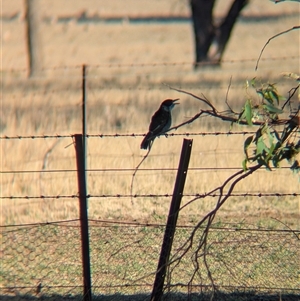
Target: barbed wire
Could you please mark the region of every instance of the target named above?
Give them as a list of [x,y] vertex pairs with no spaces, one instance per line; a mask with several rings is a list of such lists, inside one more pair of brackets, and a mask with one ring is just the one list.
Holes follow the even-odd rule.
[[[257,132],[253,131],[238,131],[234,132],[231,131],[227,132],[196,132],[174,133],[170,133],[164,134],[168,137],[179,136],[184,136],[188,137],[193,136],[217,136],[226,135],[224,136],[233,135],[243,135],[254,134]],[[38,139],[51,139],[72,138],[75,136],[72,134],[63,134],[47,135],[44,134],[40,135],[17,135],[7,136],[9,135],[0,136],[0,140],[8,140],[33,139],[31,140]],[[113,138],[130,137],[134,138],[139,137],[143,137],[146,135],[137,133],[125,134],[115,133],[113,134],[88,134],[87,133],[86,138]]]
[[[93,95],[90,95],[88,105],[93,105],[98,103],[99,93],[107,93],[107,91],[130,91],[136,93],[136,91],[153,91],[153,89],[160,91],[166,91],[166,85],[160,82],[158,83],[154,82],[134,84],[126,83],[127,84],[118,83],[117,86],[115,82],[109,83],[105,79],[103,83],[97,80],[97,85],[96,87],[92,84],[87,83],[89,91],[93,91]],[[195,85],[195,82],[189,83],[180,84],[179,86],[183,86],[187,89],[191,90],[196,90],[200,91],[205,94],[213,90],[214,92],[218,90],[222,93],[225,89],[228,90],[228,84],[207,81],[208,82],[200,82]],[[39,91],[32,90],[29,96],[28,94],[28,90],[24,90],[22,94],[18,93],[14,94],[10,94],[9,98],[14,100],[18,100],[22,97],[30,97],[31,101],[35,99],[35,97],[40,101],[43,96],[44,101],[48,103],[44,96],[45,96],[45,90],[43,89],[37,90]],[[230,91],[245,91],[245,79],[237,82],[231,83],[230,87]],[[47,98],[55,97],[56,98],[63,93],[61,88],[50,90],[47,87]],[[60,109],[74,107],[81,105],[81,101],[78,100],[71,104],[64,104],[60,103],[59,106]],[[280,85],[281,88],[286,87],[290,87],[290,84],[287,82],[281,82]],[[79,86],[77,87],[72,87],[72,92],[81,92],[81,87]],[[96,76],[85,76],[89,78],[91,77],[93,78]],[[99,75],[95,77],[99,80]],[[178,83],[173,85],[178,87]]]
[[38,139],[51,139],[56,138],[54,139],[67,138],[72,138],[75,136],[70,134],[67,135],[63,134],[64,135],[56,134],[54,135],[21,135],[9,136],[5,135],[0,137],[0,140],[11,140],[16,139],[14,140],[27,139],[33,139],[31,140]]
[[[90,194],[86,195],[86,198],[151,198],[164,197],[168,198],[173,196],[173,194],[166,193],[164,194],[94,194],[96,195]],[[300,196],[300,193],[291,192],[287,193],[274,192],[270,193],[261,193],[263,192],[255,193],[244,192],[242,193],[231,193],[231,197],[286,197],[290,196],[291,197],[295,197]],[[34,199],[58,199],[69,198],[71,199],[80,197],[78,194],[72,194],[70,195],[47,195],[27,196],[29,195],[23,196],[0,196],[0,199],[11,199],[9,200],[18,199],[27,199],[25,200]],[[198,198],[213,197],[217,197],[221,196],[219,193],[211,194],[188,193],[181,196],[186,197],[193,197]]]
[[[92,64],[87,65],[88,68],[110,68],[139,67],[143,68],[144,67],[154,67],[177,66],[192,66],[192,61],[179,61],[177,62],[165,62],[143,63],[117,63],[119,64],[114,63]],[[76,69],[81,70],[82,64],[78,65],[66,66],[54,66],[41,68],[41,71],[61,70]],[[261,61],[271,61],[290,60],[299,59],[299,56],[295,55],[296,56],[287,56],[269,57],[261,58]],[[222,60],[222,64],[232,64],[250,62],[257,62],[257,57],[253,58],[245,59],[234,59]],[[15,68],[8,69],[4,69],[3,72],[28,72],[28,69],[24,68],[19,69]],[[199,65],[206,65],[210,63],[208,63],[204,62]]]
[[0,225],[0,228],[13,228],[34,227],[38,226],[53,225],[62,225],[68,223],[78,222],[80,221],[79,217],[78,219],[61,220],[50,222],[40,222],[32,223],[14,224],[4,225]]

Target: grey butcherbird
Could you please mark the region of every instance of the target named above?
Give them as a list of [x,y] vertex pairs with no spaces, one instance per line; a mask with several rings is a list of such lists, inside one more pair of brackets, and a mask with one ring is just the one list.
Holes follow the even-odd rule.
[[154,114],[151,119],[151,121],[148,132],[144,138],[141,144],[141,149],[150,149],[155,138],[159,136],[164,134],[171,126],[172,121],[171,110],[179,103],[175,103],[175,102],[180,99],[166,99],[161,103],[160,107]]

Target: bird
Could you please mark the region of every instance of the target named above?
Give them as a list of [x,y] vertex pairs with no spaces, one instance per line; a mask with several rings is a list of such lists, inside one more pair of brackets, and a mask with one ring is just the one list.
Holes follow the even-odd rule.
[[150,150],[153,142],[155,138],[159,136],[164,134],[167,130],[168,131],[171,126],[172,120],[171,112],[175,105],[180,104],[175,102],[179,100],[180,99],[165,99],[161,104],[159,108],[154,114],[151,119],[148,132],[144,138],[141,144],[141,149]]

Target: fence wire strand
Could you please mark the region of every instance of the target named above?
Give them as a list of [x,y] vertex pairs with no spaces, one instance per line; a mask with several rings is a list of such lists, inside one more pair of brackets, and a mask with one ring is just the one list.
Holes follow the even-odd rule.
[[[169,133],[165,135],[169,137],[178,136],[187,136],[185,137],[194,136],[219,136],[223,135],[227,136],[232,135],[244,135],[253,134],[256,132],[254,131],[242,131],[238,132],[196,132],[174,133]],[[9,136],[5,135],[0,137],[0,140],[13,140],[30,139],[34,140],[35,139],[49,139],[72,138],[73,140],[74,135],[70,134],[70,135],[57,134],[55,135],[25,135]],[[115,133],[113,134],[87,134],[86,137],[89,138],[113,138],[132,137],[134,138],[139,137],[143,137],[146,135],[144,134],[140,134],[136,133],[126,134]]]

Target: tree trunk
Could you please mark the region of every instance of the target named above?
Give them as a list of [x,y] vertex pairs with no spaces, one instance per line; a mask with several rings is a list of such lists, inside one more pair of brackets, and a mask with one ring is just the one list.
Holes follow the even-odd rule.
[[197,63],[209,60],[208,59],[208,52],[211,45],[214,39],[215,35],[215,31],[213,23],[213,15],[212,13],[215,2],[215,0],[190,0],[190,4],[192,13],[192,17],[194,33],[195,45],[195,51],[196,57],[195,64],[195,68],[197,68]]
[[[231,34],[233,27],[241,11],[250,0],[234,0],[229,10],[222,23],[218,26],[214,25],[213,14],[213,9],[215,4],[215,0],[190,0],[194,33],[195,47],[195,61],[194,65],[196,69],[201,62],[209,62],[212,64],[219,64],[220,62]],[[209,52],[211,47],[214,42],[216,43],[216,50],[214,55],[209,56]]]
[[232,30],[239,16],[241,11],[249,2],[249,0],[235,0],[232,5],[223,21],[217,29],[216,35],[217,51],[214,57],[216,60],[221,61],[224,52],[227,44],[229,40]]

